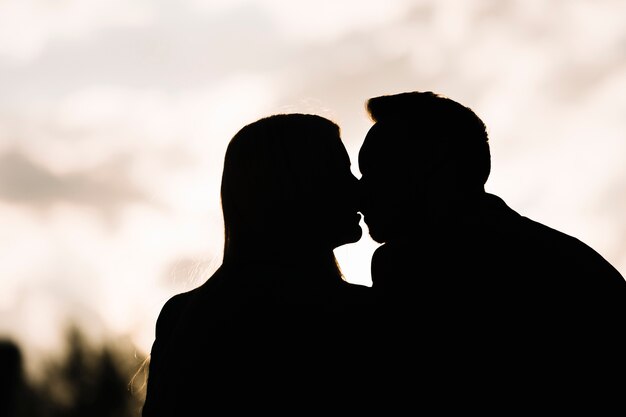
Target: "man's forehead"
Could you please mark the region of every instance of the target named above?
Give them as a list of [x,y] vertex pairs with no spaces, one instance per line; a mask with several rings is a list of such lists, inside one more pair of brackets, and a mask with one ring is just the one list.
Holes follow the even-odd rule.
[[408,151],[413,152],[421,150],[435,150],[437,146],[435,138],[428,137],[423,131],[407,123],[376,122],[370,129],[366,135],[363,145],[364,151],[384,154],[388,153],[395,154]]
[[394,126],[378,122],[373,125],[367,133],[363,145],[362,150],[378,153],[379,152],[387,152],[392,151],[397,148],[406,146],[407,139],[409,138],[409,131],[398,126]]
[[431,137],[428,133],[406,123],[377,122],[371,127],[366,136],[359,154],[359,164],[397,163],[429,164],[427,163],[441,153],[446,153],[447,141],[438,137]]
[[368,132],[368,135],[371,135],[375,137],[391,135],[407,135],[416,130],[415,126],[407,122],[403,121],[384,121],[374,123]]

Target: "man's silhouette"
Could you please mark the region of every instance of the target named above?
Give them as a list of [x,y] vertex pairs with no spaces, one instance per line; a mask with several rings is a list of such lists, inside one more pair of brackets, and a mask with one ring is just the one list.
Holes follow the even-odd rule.
[[448,98],[429,92],[409,92],[369,99],[367,109],[374,122],[359,152],[364,219],[374,240],[382,244],[372,258],[372,286],[379,300],[380,338],[385,341],[377,352],[381,371],[399,370],[427,380],[433,387],[433,377],[454,380],[476,395],[479,386],[487,390],[500,389],[527,379],[548,386],[551,379],[588,387],[594,377],[613,375],[625,353],[621,339],[626,329],[626,282],[617,270],[598,253],[580,240],[518,214],[499,197],[485,192],[484,185],[490,173],[490,149],[485,125],[472,110]]

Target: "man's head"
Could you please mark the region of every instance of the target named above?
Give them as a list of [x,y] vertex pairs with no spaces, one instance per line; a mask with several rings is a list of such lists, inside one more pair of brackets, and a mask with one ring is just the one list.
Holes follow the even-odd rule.
[[465,196],[484,192],[484,185],[490,173],[490,152],[485,125],[472,110],[450,99],[431,92],[408,92],[399,94],[376,97],[368,100],[367,109],[374,123],[369,131],[359,152],[359,166],[362,176],[361,180],[363,195],[362,212],[373,239],[380,243],[393,239],[407,229],[438,215],[438,211]]

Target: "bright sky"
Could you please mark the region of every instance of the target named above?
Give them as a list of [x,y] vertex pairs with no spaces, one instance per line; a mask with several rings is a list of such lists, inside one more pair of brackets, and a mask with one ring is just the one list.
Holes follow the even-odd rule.
[[[275,112],[302,111],[325,115],[339,123],[358,177],[357,151],[370,124],[363,105],[368,97],[411,90],[433,90],[473,108],[489,126],[494,167],[487,187],[520,213],[586,241],[626,275],[626,25],[626,3],[620,0],[479,0],[298,1],[260,0],[158,0],[3,0],[0,5],[0,333],[17,338],[35,352],[44,352],[58,343],[59,324],[69,319],[89,327],[94,336],[119,335],[131,337],[141,352],[150,350],[157,314],[168,297],[202,283],[220,262],[222,237],[219,189],[223,152],[230,137],[246,123]],[[341,248],[336,252],[349,281],[369,284],[369,257],[376,246],[366,235],[359,243]]]

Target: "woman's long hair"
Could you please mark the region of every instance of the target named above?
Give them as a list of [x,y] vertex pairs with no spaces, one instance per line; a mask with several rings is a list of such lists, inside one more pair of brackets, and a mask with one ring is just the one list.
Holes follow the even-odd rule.
[[228,262],[242,255],[248,256],[252,253],[279,253],[293,245],[300,245],[308,239],[315,239],[312,235],[302,232],[303,224],[306,220],[306,213],[314,210],[327,195],[324,188],[331,182],[329,166],[336,163],[337,146],[342,146],[339,127],[328,119],[315,115],[294,113],[273,115],[259,120],[245,126],[232,138],[226,150],[221,187],[221,199],[225,231],[224,250],[224,262]]

